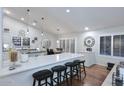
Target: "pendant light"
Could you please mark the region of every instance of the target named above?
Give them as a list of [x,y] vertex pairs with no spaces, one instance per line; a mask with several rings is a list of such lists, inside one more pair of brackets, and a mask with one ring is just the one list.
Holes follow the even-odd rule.
[[42,32],[41,35],[42,36],[45,34]]
[[[42,30],[43,30],[44,30],[44,17],[41,18],[42,22]],[[42,37],[44,34],[44,32],[42,31],[41,34]]]
[[[56,42],[57,44],[57,48],[60,48],[60,41],[59,36],[60,32],[59,34],[60,30],[60,28],[57,28],[58,38]],[[59,26],[58,25],[58,27],[59,27]]]
[[27,35],[29,32],[29,23],[30,13],[30,9],[27,9]]

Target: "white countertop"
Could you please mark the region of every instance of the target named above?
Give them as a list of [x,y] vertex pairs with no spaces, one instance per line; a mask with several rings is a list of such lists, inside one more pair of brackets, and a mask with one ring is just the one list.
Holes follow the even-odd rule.
[[14,74],[25,71],[41,67],[47,66],[53,64],[59,63],[70,59],[83,57],[84,56],[80,54],[66,53],[63,53],[61,54],[50,55],[44,56],[33,57],[29,58],[29,61],[25,63],[16,62],[20,65],[22,66],[15,68],[17,69],[11,70],[9,70],[9,67],[4,68],[0,69],[0,77],[3,77]]
[[116,68],[118,64],[115,64],[111,71],[109,73],[106,78],[102,84],[102,86],[112,86],[112,76],[113,72],[116,72]]
[[83,51],[78,53],[86,53],[91,54],[95,54],[95,52]]

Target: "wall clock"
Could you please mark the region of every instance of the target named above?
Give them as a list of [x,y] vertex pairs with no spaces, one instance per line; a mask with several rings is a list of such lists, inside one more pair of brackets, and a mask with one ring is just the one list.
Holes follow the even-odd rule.
[[84,45],[88,47],[93,47],[95,43],[95,39],[93,37],[89,36],[88,38],[87,36],[84,40]]

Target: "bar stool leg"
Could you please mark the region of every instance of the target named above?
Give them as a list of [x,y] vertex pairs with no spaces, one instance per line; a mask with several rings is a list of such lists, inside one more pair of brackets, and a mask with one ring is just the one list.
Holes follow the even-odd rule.
[[41,86],[41,81],[39,80],[38,82],[38,86]]
[[47,77],[45,80],[45,84],[47,87]]
[[59,85],[59,76],[60,76],[58,71],[57,74],[57,85]]
[[36,80],[34,78],[33,85],[34,86],[35,86]]
[[79,65],[79,69],[80,81],[81,79],[81,65]]
[[74,68],[70,67],[70,82],[72,86],[72,82],[73,74],[73,69]]
[[65,70],[64,74],[66,81],[67,86],[68,84],[68,79],[67,74],[67,70]]
[[59,84],[61,85],[62,81],[61,80],[61,71],[59,74],[59,80],[60,80]]
[[76,73],[78,80],[79,78],[78,71],[79,73],[78,68],[78,64],[76,67]]
[[51,85],[52,87],[53,85],[53,76],[50,77]]
[[85,67],[83,62],[83,68],[85,76],[86,78],[86,72]]

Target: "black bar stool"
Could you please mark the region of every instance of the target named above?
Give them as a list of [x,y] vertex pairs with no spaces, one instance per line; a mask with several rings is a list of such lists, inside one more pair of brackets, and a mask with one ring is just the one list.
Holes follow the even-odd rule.
[[[36,83],[37,80],[38,82],[38,86],[46,85],[46,87],[49,83],[50,86],[53,86],[53,80],[52,82],[53,76],[53,75],[52,71],[51,71],[47,69],[43,70],[36,72],[32,75],[34,79],[33,84],[34,87]],[[42,79],[43,80],[45,80],[45,83],[41,84]],[[48,78],[50,78],[50,82],[48,82]]]
[[79,79],[78,70],[79,63],[70,62],[66,62],[68,63],[65,63],[65,66],[68,68],[70,68],[69,72],[66,73],[69,75],[70,79],[70,82],[72,86],[72,80],[74,76],[77,76]]
[[81,60],[83,61],[80,61],[80,70],[82,70],[82,68],[86,78],[86,73],[85,66],[84,62],[85,64],[85,60]]
[[79,72],[80,78],[81,80],[81,75],[82,69],[86,78],[86,72],[84,62],[85,64],[85,60],[82,61],[78,60],[74,60],[74,63],[80,64],[79,65],[78,69],[79,67]]
[[[67,67],[62,65],[57,65],[59,66],[55,66],[51,68],[53,72],[53,76],[56,72],[57,73],[57,77],[53,78],[53,80],[57,85],[61,85],[62,83],[62,77],[64,82],[65,79],[68,86],[68,81],[67,74],[66,69],[67,71]],[[63,73],[63,74],[62,75],[62,73]]]

